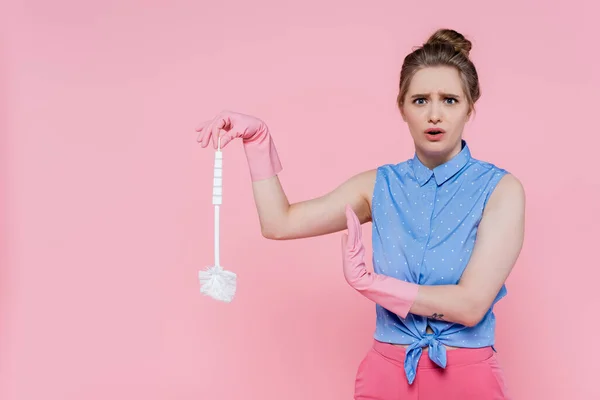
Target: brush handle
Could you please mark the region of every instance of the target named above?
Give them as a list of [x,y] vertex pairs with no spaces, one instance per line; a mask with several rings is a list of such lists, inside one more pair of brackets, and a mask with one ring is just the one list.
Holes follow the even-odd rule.
[[220,248],[219,250],[220,242],[220,206],[222,203],[222,179],[223,157],[220,144],[221,138],[219,138],[219,143],[217,151],[215,152],[213,186],[213,200],[212,202],[214,206],[214,258],[215,266],[220,266]]
[[220,259],[219,240],[220,234],[219,230],[220,220],[220,207],[217,205],[215,205],[214,210],[214,266],[220,266]]

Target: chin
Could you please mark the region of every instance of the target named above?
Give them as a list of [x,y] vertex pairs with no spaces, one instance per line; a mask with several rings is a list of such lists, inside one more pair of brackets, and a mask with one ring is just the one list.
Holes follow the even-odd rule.
[[422,139],[418,144],[418,145],[422,152],[434,154],[438,154],[450,152],[455,148],[454,144],[446,140],[434,141],[430,141],[426,139]]
[[461,140],[462,139],[456,140],[448,138],[443,138],[440,140],[435,141],[431,141],[426,138],[421,137],[415,144],[419,152],[424,156],[435,158],[448,158],[452,153],[456,151],[458,145],[460,152]]

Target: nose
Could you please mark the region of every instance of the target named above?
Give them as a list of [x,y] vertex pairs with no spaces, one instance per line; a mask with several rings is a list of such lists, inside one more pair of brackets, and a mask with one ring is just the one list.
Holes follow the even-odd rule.
[[428,114],[429,123],[439,123],[441,120],[441,111],[439,106],[434,102],[433,101],[429,109],[429,116]]

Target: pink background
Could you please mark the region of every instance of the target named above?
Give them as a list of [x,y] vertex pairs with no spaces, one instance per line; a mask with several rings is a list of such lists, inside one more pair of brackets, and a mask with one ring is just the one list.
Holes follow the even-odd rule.
[[4,400],[189,399],[350,399],[355,372],[370,343],[374,326],[374,306],[347,287],[341,273],[339,235],[279,243],[261,238],[244,154],[238,141],[225,152],[222,262],[239,275],[238,295],[230,305],[200,295],[196,272],[213,261],[211,188],[213,152],[195,144],[194,126],[225,108],[257,115],[270,125],[285,167],[281,178],[291,202],[324,194],[354,173],[388,162],[398,162],[412,156],[412,141],[394,105],[402,57],[440,26],[458,29],[474,41],[472,56],[480,72],[483,95],[466,135],[475,157],[491,161],[515,173],[526,186],[528,198],[527,240],[522,255],[508,283],[509,296],[498,305],[497,345],[514,399],[597,399],[598,327],[597,305],[599,196],[598,161],[598,39],[593,1],[565,1],[561,7],[533,1],[480,2],[476,1],[383,2],[313,1],[102,1],[19,1],[4,12],[0,84],[2,147],[2,233],[0,289],[0,398]]

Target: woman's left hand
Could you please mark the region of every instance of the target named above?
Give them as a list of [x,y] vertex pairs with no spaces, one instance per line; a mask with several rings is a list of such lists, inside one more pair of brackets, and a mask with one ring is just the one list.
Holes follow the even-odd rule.
[[357,216],[348,204],[346,207],[346,214],[348,233],[343,234],[342,239],[343,272],[346,280],[352,287],[359,291],[368,288],[373,282],[373,274],[367,270],[364,260],[365,249],[362,240],[362,233],[360,221]]
[[407,316],[418,294],[419,286],[402,280],[368,271],[364,259],[365,248],[362,242],[362,235],[360,221],[350,206],[348,204],[346,211],[348,233],[342,235],[342,252],[344,277],[349,284],[362,295],[403,318]]

